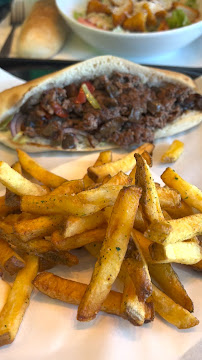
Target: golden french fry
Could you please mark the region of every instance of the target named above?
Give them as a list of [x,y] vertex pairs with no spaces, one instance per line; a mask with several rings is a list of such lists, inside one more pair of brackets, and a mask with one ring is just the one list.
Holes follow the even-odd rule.
[[6,302],[11,289],[10,285],[0,277],[0,314]]
[[143,213],[142,207],[139,203],[139,205],[136,215],[134,223],[134,228],[142,232],[146,231],[147,228],[149,224]]
[[143,153],[145,150],[152,154],[153,148],[154,150],[154,145],[153,145],[149,143],[145,143],[145,144],[141,146],[132,152],[125,156],[119,160],[95,167],[90,167],[88,170],[88,175],[93,181],[98,182],[102,181],[106,176],[110,174],[112,176],[116,175],[119,171],[126,172],[130,171],[135,166],[136,162],[134,156],[135,153]]
[[164,246],[160,244],[156,243],[151,244],[149,248],[152,259],[156,262],[164,263],[168,263],[172,262],[184,264],[188,265],[192,265],[195,264],[201,260],[202,260],[202,249],[198,242],[192,240],[188,240],[186,241],[178,242],[173,244],[169,244]]
[[[110,289],[118,274],[124,257],[126,252],[131,230],[133,226],[135,215],[138,207],[141,190],[133,186],[122,189],[119,194],[114,206],[109,224],[108,226],[105,240],[101,249],[100,254],[95,266],[91,281],[80,304],[78,311],[78,320],[83,321],[88,321],[94,318],[100,309],[102,304],[109,293]],[[122,214],[122,220],[120,223],[120,214]]]
[[176,162],[183,152],[184,150],[184,143],[178,140],[174,140],[167,150],[166,151],[162,156],[161,159],[161,163],[171,163]]
[[193,303],[183,286],[179,279],[178,275],[177,274],[172,267],[171,264],[151,264],[150,262],[149,266],[149,270],[150,274],[152,277],[159,285],[165,293],[167,295],[176,303],[180,305],[184,308],[188,310],[189,312],[193,312]]
[[0,199],[0,216],[2,217],[6,216],[10,213],[14,212],[18,210],[18,206],[11,207],[6,205],[5,200],[5,196],[1,196]]
[[[8,189],[6,189],[5,200],[6,205],[13,208],[13,207],[18,208],[19,208],[20,203],[20,197],[12,192]],[[22,170],[21,166],[19,162],[17,162],[12,165],[12,169],[16,171],[17,172],[22,175]]]
[[161,291],[153,284],[153,288],[152,297],[154,303],[155,311],[162,317],[167,321],[175,326],[180,329],[185,329],[190,328],[199,324],[199,322],[190,312],[174,302],[174,301]]
[[98,211],[103,207],[92,204],[84,203],[79,199],[77,195],[74,196],[70,195],[53,195],[49,195],[40,197],[30,196],[23,196],[21,200],[21,211],[28,212],[34,214],[43,215],[60,214],[65,215],[86,216]]
[[36,239],[31,240],[27,242],[18,241],[17,246],[20,249],[18,250],[23,250],[27,253],[39,256],[44,253],[55,251],[53,244],[50,241],[43,239],[38,238]]
[[13,285],[8,297],[7,301],[0,315],[0,346],[12,343],[17,333],[25,312],[29,304],[29,301],[33,286],[32,282],[36,276],[38,271],[38,258],[34,256],[26,256],[26,265],[23,269],[19,271]]
[[63,236],[64,238],[76,235],[86,231],[94,229],[103,225],[106,223],[106,218],[103,210],[95,213],[88,216],[83,217],[69,216],[65,222],[64,227]]
[[19,160],[20,163],[23,169],[28,173],[45,185],[51,188],[56,188],[66,181],[67,180],[63,178],[50,172],[42,167],[35,161],[26,153],[18,148],[17,152]]
[[136,291],[134,284],[131,278],[128,274],[126,274],[124,282],[124,288],[122,297],[121,308],[122,317],[123,317],[130,321],[132,324],[140,326],[144,324],[145,318],[145,304],[144,302],[139,300]]
[[[110,175],[110,179],[105,183],[108,185],[131,185],[132,181],[132,180],[129,176],[125,174],[121,171],[119,172],[115,175],[112,178]],[[104,181],[106,179],[105,177]]]
[[201,261],[193,265],[192,266],[193,269],[197,271],[202,271],[202,259]]
[[76,256],[72,254],[67,251],[62,252],[54,251],[49,251],[47,252],[39,254],[38,252],[38,256],[49,262],[50,262],[55,265],[60,264],[70,267],[77,265],[79,261],[77,257],[78,256]]
[[159,221],[153,221],[153,223],[149,226],[144,235],[150,240],[161,244],[166,245],[190,239],[194,237],[202,234],[202,214],[195,214],[183,218],[158,222]]
[[178,191],[170,188],[168,186],[160,187],[160,185],[156,183],[155,184],[156,188],[160,203],[161,207],[165,209],[170,208],[172,209],[174,207],[179,207],[181,203],[181,197]]
[[45,196],[40,197],[30,196],[23,196],[21,200],[21,211],[44,215],[49,214],[60,214],[67,215],[86,216],[96,212],[107,206],[112,206],[114,203],[120,190],[123,188],[123,185],[108,185],[106,184],[95,189],[87,190],[77,194],[75,196],[69,195],[55,195],[49,194]]
[[181,194],[182,200],[191,207],[193,207],[197,209],[201,212],[202,212],[202,191],[197,188],[196,186],[192,185],[180,177],[173,169],[169,168],[167,168],[161,176],[161,177],[165,184],[172,188],[176,189]]
[[87,245],[86,243],[85,248],[93,257],[98,258],[100,252],[101,246],[102,248],[102,243],[100,242],[93,242],[88,244]]
[[19,271],[20,269],[24,268],[25,264],[24,260],[12,249],[6,241],[0,238],[0,266],[1,266],[12,275]]
[[18,221],[14,226],[14,232],[18,239],[19,239],[25,242],[31,240],[35,238],[41,237],[49,235],[59,227],[60,227],[63,221],[63,217],[59,215],[51,215],[49,216],[43,216],[35,218],[36,219]]
[[136,289],[137,295],[139,300],[143,302],[151,295],[152,291],[152,285],[150,276],[147,264],[140,246],[132,230],[131,235],[134,243],[132,243],[135,249],[132,248],[128,250],[126,258],[124,261],[124,263],[130,276],[134,283],[134,285]]
[[57,231],[52,234],[51,241],[55,248],[61,251],[74,249],[79,248],[85,245],[95,241],[97,242],[101,242],[104,240],[106,233],[106,228],[102,227],[104,228],[98,228],[86,231],[82,233],[74,235],[74,236],[64,238],[64,237],[60,235]]
[[[99,154],[98,158],[93,166],[94,167],[98,166],[103,165],[112,161],[112,155],[111,151],[104,151]],[[86,190],[89,186],[90,186],[94,184],[94,182],[93,180],[89,178],[88,174],[85,174],[84,178],[83,179],[85,187]]]
[[[87,285],[81,283],[66,279],[60,277],[48,272],[45,272],[38,274],[33,283],[36,288],[43,293],[48,296],[52,298],[56,299],[72,304],[79,305],[87,287]],[[121,316],[121,309],[120,311],[121,304],[121,300],[122,294],[114,291],[110,291],[109,295],[102,305],[101,310],[108,313],[116,315]]]
[[179,206],[170,207],[166,207],[166,210],[171,217],[171,218],[176,219],[191,215],[195,214],[194,213],[192,208],[183,201],[182,200]]
[[164,219],[164,218],[160,205],[159,199],[157,193],[156,187],[154,182],[148,165],[147,164],[146,160],[139,154],[135,154],[136,164],[136,176],[135,181],[136,185],[142,188],[142,196],[140,200],[141,206],[142,204],[143,211],[147,218],[150,222],[157,220],[159,221]]
[[143,234],[135,229],[133,229],[131,233],[132,238],[136,246],[137,241],[140,247],[144,257],[147,263],[151,263],[152,261],[151,256],[149,251],[149,247],[152,243],[151,241],[146,238],[145,237]]
[[73,181],[69,181],[65,182],[61,185],[55,189],[50,193],[53,195],[59,195],[74,194],[78,193],[84,190],[84,184],[83,180],[71,180]]
[[30,195],[37,196],[44,195],[48,192],[47,191],[39,185],[33,183],[28,180],[16,171],[11,168],[8,164],[2,161],[0,163],[0,182],[5,186],[11,191],[16,194],[21,196],[26,195]]

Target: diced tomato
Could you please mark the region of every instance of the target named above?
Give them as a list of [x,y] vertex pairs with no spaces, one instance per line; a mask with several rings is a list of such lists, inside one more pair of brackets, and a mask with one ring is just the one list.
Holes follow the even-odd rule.
[[[79,92],[79,93],[76,99],[75,98],[75,103],[78,104],[82,104],[86,102],[86,96],[81,86]],[[86,85],[91,93],[93,93],[95,89],[93,85],[88,81],[84,82],[81,84],[86,84]]]
[[89,21],[81,17],[76,20],[83,25],[94,28],[98,29],[97,28],[97,26],[96,26]]
[[55,101],[51,103],[51,105],[53,108],[56,115],[62,118],[67,118],[68,115],[66,111],[62,108],[62,106]]

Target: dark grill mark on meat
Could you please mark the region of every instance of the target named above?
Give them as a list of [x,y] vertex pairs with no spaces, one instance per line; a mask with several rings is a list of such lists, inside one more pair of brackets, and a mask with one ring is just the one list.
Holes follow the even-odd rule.
[[31,97],[25,105],[20,109],[23,120],[21,129],[28,137],[32,138],[39,136],[50,139],[52,145],[61,145],[64,149],[71,148],[75,148],[77,143],[77,135],[82,136],[88,141],[90,146],[94,147],[97,143],[102,141],[115,144],[126,147],[130,145],[137,144],[147,141],[153,141],[155,130],[163,127],[174,120],[185,111],[194,109],[197,110],[202,110],[202,96],[187,88],[181,85],[174,85],[169,83],[165,83],[158,87],[150,86],[147,84],[142,84],[139,77],[129,74],[115,72],[109,77],[105,75],[98,77],[91,81],[95,89],[93,95],[101,106],[100,110],[94,109],[88,101],[82,104],[74,102],[77,98],[81,84],[71,84],[63,88],[55,88],[45,91],[41,96],[36,105]]

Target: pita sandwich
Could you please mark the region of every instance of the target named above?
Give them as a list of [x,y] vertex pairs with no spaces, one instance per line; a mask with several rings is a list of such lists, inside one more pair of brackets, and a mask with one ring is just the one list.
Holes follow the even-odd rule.
[[[199,124],[202,119],[202,97],[196,90],[195,85],[192,79],[182,74],[141,66],[123,59],[111,56],[100,56],[77,64],[59,71],[28,82],[19,86],[3,91],[0,95],[0,142],[11,148],[20,148],[28,152],[61,151],[91,151],[135,146],[141,143],[176,134],[189,129]],[[75,94],[69,96],[68,91],[73,86]],[[36,129],[35,116],[38,125]],[[168,102],[169,96],[173,101]],[[139,103],[143,99],[145,104]],[[138,101],[134,100],[139,96]],[[92,119],[97,120],[93,123]]]

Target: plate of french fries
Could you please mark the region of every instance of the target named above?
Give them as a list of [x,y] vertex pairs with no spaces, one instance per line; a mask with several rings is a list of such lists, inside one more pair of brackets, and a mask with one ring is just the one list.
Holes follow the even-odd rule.
[[16,352],[21,359],[52,359],[74,358],[121,359],[123,355],[129,359],[135,356],[142,360],[153,357],[160,360],[160,353],[166,359],[178,359],[181,351],[174,347],[183,342],[184,351],[200,341],[202,314],[200,305],[201,287],[202,251],[200,239],[202,232],[202,191],[181,177],[169,163],[176,161],[183,151],[184,144],[176,139],[161,159],[163,164],[161,180],[152,173],[152,155],[155,145],[147,143],[120,158],[109,151],[98,153],[83,158],[83,169],[78,159],[50,172],[42,167],[31,157],[21,150],[17,150],[15,163],[11,166],[2,160],[0,164],[0,183],[6,188],[0,200],[0,354],[4,360],[14,358]]

